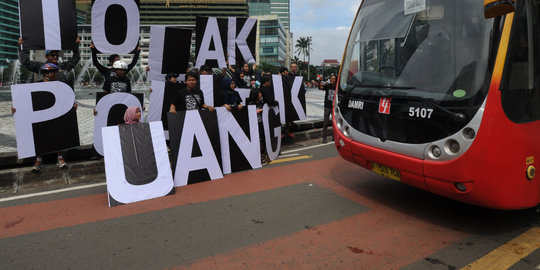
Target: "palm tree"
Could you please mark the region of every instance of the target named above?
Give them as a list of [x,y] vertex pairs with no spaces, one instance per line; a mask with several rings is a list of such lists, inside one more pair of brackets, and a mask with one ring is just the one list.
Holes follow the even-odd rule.
[[309,53],[311,42],[311,38],[309,37],[300,37],[297,41],[295,47],[296,48],[295,53],[297,53],[299,56],[302,55],[305,63],[306,56],[310,54]]
[[300,60],[297,56],[294,56],[292,60],[292,63],[299,64]]

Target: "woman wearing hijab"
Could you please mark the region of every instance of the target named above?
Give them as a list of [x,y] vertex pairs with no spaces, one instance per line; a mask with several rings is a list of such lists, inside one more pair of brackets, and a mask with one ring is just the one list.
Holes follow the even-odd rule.
[[228,108],[226,109],[230,111],[232,110],[230,109],[236,108],[239,110],[243,108],[241,104],[242,100],[239,94],[235,89],[236,87],[236,82],[231,79],[225,78],[227,79],[223,79],[222,83],[223,93],[224,107]]
[[139,107],[129,107],[126,111],[124,115],[124,118],[125,124],[129,125],[132,124],[136,124],[140,123],[141,115],[141,111]]

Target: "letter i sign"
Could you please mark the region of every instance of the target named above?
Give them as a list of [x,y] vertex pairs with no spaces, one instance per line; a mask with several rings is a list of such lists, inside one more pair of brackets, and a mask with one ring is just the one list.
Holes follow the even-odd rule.
[[392,98],[380,98],[379,106],[379,110],[378,112],[382,114],[390,114],[390,112],[391,102]]

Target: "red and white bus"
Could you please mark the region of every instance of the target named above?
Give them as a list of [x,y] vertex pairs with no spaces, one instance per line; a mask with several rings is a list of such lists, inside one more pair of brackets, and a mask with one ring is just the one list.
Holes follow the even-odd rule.
[[382,175],[449,198],[485,207],[501,209],[519,209],[537,206],[540,201],[540,178],[535,176],[535,167],[540,159],[540,2],[531,0],[484,0],[413,0],[364,0],[357,13],[345,50],[334,103],[333,120],[336,147],[343,158]]

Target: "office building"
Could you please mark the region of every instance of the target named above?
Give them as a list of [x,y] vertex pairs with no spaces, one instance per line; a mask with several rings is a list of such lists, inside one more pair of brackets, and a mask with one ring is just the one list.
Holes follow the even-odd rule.
[[20,34],[19,25],[18,2],[17,0],[2,0],[0,3],[0,66],[4,66],[8,63],[18,58],[17,52],[18,40]]
[[257,42],[256,49],[257,53],[256,60],[259,63],[265,63],[277,66],[288,66],[289,62],[288,51],[289,44],[288,43],[288,31],[285,30],[283,25],[277,15],[268,15],[264,16],[251,16],[258,19]]
[[249,10],[249,16],[277,15],[282,24],[286,31],[290,31],[290,0],[248,0]]
[[[140,25],[189,25],[194,26],[196,21],[196,16],[211,17],[248,17],[248,9],[247,0],[140,0]],[[92,0],[77,0],[77,7],[81,9],[85,9],[89,11]],[[86,23],[90,24],[92,22],[88,19]]]

